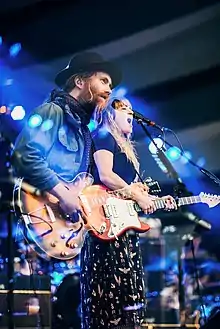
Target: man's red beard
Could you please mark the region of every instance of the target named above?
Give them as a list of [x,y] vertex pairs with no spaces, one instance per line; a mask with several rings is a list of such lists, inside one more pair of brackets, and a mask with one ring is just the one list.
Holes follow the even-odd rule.
[[96,104],[96,107],[97,111],[102,111],[106,106],[107,102],[109,98],[109,96],[105,95],[96,94],[95,96],[94,94],[94,100]]
[[88,89],[84,91],[81,95],[81,99],[82,99],[84,103],[88,103],[93,106],[94,106],[94,110],[96,107],[96,110],[101,111],[104,109],[106,105],[109,98],[109,95],[106,93],[98,93],[95,87],[94,87],[89,83],[87,84],[88,88]]

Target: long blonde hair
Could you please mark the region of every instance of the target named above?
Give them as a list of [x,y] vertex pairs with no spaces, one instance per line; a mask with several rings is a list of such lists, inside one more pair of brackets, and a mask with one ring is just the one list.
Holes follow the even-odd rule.
[[118,126],[115,121],[115,109],[119,109],[125,106],[131,108],[130,102],[124,98],[122,99],[118,97],[116,98],[110,98],[106,105],[105,109],[102,111],[99,110],[95,111],[94,119],[96,122],[97,127],[96,130],[102,129],[111,133],[120,149],[126,156],[129,161],[133,164],[136,171],[139,172],[139,163],[136,150],[135,151],[134,143],[131,141],[130,136],[125,136],[121,130]]

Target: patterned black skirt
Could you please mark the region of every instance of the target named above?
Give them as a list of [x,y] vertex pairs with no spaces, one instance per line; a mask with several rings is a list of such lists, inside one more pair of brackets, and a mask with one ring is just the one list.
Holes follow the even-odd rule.
[[145,318],[145,313],[146,309],[145,300],[144,279],[140,245],[138,235],[129,235],[127,232],[116,241],[108,242],[103,242],[90,235],[87,236],[81,255],[81,291],[82,313],[82,329],[97,329],[101,328],[116,329],[133,329],[140,328],[141,321]]

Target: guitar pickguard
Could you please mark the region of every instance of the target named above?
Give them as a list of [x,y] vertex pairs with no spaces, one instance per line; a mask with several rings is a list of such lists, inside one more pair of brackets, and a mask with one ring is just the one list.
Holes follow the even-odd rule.
[[105,214],[108,219],[110,222],[110,228],[108,232],[108,236],[111,240],[111,238],[116,238],[125,230],[130,227],[130,228],[135,227],[136,229],[141,228],[141,224],[139,220],[138,215],[134,208],[134,206],[132,202],[128,200],[123,200],[115,197],[111,197],[109,198],[108,198],[104,207]]

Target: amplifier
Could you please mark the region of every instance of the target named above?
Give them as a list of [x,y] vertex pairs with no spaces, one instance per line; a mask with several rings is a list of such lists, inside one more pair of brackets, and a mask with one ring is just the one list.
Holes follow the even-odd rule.
[[[30,327],[38,328],[36,327],[45,328],[51,326],[51,291],[35,290],[37,291],[29,290],[13,290],[13,302],[14,306],[13,319],[15,326],[15,328],[21,327],[25,328]],[[8,323],[7,310],[7,304],[8,290],[0,290],[0,327],[7,327]]]

